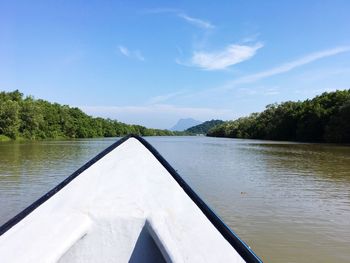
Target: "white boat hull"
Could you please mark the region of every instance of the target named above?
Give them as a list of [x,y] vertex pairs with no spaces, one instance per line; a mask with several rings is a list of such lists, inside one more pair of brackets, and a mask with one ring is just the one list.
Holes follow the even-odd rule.
[[0,262],[247,262],[259,262],[259,260],[243,242],[239,245],[239,239],[231,232],[231,239],[223,223],[216,222],[215,215],[198,197],[174,171],[154,150],[149,150],[144,141],[137,137],[129,137],[106,150],[79,170],[65,181],[1,228],[0,235]]

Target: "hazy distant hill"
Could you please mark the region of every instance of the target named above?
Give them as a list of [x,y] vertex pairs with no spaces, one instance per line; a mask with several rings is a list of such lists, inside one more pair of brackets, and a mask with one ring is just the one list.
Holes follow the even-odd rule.
[[203,123],[200,121],[196,120],[192,118],[187,118],[185,119],[181,119],[169,130],[176,131],[183,131],[189,128],[197,125]]
[[198,134],[207,134],[208,131],[212,128],[216,126],[224,123],[224,121],[220,120],[210,120],[198,125],[189,128],[185,131],[188,132]]

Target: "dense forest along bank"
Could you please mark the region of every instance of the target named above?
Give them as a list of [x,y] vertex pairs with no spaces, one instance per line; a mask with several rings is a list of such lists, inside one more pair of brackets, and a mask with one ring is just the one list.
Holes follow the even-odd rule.
[[167,130],[153,129],[138,125],[130,125],[114,120],[89,116],[77,107],[70,107],[66,105],[61,105],[57,103],[53,103],[40,99],[34,99],[32,96],[24,97],[22,93],[17,90],[12,92],[0,92],[0,141],[7,141],[11,139],[27,139],[31,140],[53,138],[82,138],[105,137],[111,137],[122,136],[130,133],[145,136],[165,136],[179,135],[182,133]]
[[342,90],[344,91],[327,92],[308,100],[295,102],[289,101],[278,104],[267,105],[265,110],[260,113],[254,113],[247,117],[243,117],[236,120],[226,122],[211,129],[206,135],[216,137],[224,137],[254,139],[278,140],[291,141],[313,142],[350,143],[350,90]]

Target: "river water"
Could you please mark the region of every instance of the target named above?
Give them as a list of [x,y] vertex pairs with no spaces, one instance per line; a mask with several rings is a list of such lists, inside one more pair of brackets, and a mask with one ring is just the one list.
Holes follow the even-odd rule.
[[[146,139],[159,151],[191,186],[254,251],[266,262],[350,262],[350,146],[342,146],[218,138],[196,137],[147,137]],[[0,225],[5,222],[57,184],[102,150],[117,140],[117,138],[56,141],[22,142],[0,142]]]

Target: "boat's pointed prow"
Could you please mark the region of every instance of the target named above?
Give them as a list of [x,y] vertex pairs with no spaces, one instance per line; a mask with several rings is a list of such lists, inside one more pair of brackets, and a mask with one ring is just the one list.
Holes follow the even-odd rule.
[[198,196],[159,153],[144,139],[135,135],[128,135],[106,149],[33,204],[0,228],[0,262],[174,262],[261,262],[248,246],[238,238]]

